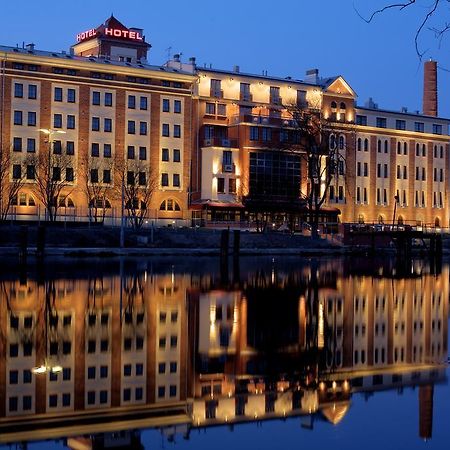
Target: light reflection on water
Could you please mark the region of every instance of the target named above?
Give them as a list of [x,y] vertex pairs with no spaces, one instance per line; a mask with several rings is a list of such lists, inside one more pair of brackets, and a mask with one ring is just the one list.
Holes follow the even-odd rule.
[[369,448],[419,448],[425,439],[432,448],[442,448],[446,439],[445,417],[449,417],[447,373],[448,343],[449,265],[415,261],[407,263],[387,260],[306,259],[284,258],[241,258],[239,263],[211,258],[52,261],[44,266],[12,267],[11,263],[1,267],[0,314],[0,443],[54,439],[59,442],[36,443],[37,447],[103,448],[122,444],[132,448],[158,448],[174,443],[180,448],[243,447],[260,448],[295,448],[299,443],[354,448],[364,445]]

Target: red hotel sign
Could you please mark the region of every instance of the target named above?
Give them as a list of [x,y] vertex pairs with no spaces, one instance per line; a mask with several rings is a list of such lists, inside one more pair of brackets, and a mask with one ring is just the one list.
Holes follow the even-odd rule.
[[[143,41],[143,37],[140,33],[136,31],[124,30],[112,28],[105,28],[102,34],[108,36],[120,38],[127,39],[135,41]],[[77,42],[80,42],[98,35],[97,29],[91,29],[76,35]]]

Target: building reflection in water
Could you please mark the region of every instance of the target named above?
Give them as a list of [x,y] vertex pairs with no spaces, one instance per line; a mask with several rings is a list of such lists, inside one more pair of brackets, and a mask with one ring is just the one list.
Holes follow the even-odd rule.
[[293,261],[284,267],[271,260],[256,263],[253,270],[244,268],[230,283],[214,271],[177,270],[168,264],[156,270],[151,263],[126,262],[119,275],[114,269],[95,275],[8,278],[5,274],[1,283],[0,322],[0,443],[67,437],[67,446],[77,448],[100,448],[121,444],[139,449],[139,433],[126,430],[159,427],[170,441],[177,432],[187,437],[193,428],[304,415],[303,424],[312,427],[315,419],[325,419],[337,425],[351,406],[351,395],[419,385],[419,436],[426,439],[432,436],[433,386],[446,380],[448,299],[449,269],[413,263],[405,269],[385,264],[351,264],[334,260]]

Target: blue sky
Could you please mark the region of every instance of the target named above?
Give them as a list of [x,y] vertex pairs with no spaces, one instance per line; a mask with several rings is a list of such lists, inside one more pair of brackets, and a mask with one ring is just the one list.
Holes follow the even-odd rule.
[[[418,6],[400,13],[392,11],[380,16],[371,24],[365,23],[355,12],[354,5],[364,14],[385,4],[388,0],[285,0],[281,2],[268,1],[230,0],[219,2],[208,0],[174,0],[165,2],[152,0],[80,0],[76,2],[48,0],[14,2],[5,0],[2,5],[2,25],[0,29],[0,45],[12,45],[34,42],[38,49],[58,51],[67,50],[74,41],[76,33],[99,25],[112,13],[126,25],[144,28],[146,39],[153,45],[148,58],[152,64],[163,64],[167,58],[167,48],[172,47],[172,53],[183,52],[183,60],[195,55],[199,65],[207,64],[219,69],[229,69],[238,64],[243,72],[260,73],[266,69],[270,75],[302,79],[307,69],[318,68],[323,76],[342,74],[358,94],[358,103],[362,104],[371,96],[383,108],[399,110],[404,105],[411,111],[422,110],[422,65],[415,51],[414,36],[427,0],[418,0]],[[443,68],[450,69],[450,35],[440,44],[427,29],[420,43],[427,57],[435,58]],[[450,72],[439,70],[439,116],[450,117]],[[446,7],[449,19],[450,7]]]

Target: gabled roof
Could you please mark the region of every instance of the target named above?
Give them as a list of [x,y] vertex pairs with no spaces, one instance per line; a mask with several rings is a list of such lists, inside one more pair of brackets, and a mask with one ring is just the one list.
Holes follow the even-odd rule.
[[353,97],[357,97],[357,94],[341,75],[326,78],[322,78],[319,83],[323,88],[327,92],[339,94],[349,95]]

